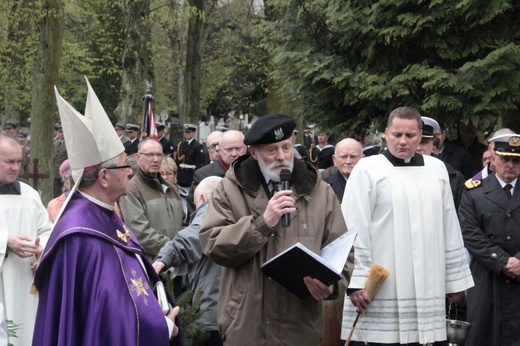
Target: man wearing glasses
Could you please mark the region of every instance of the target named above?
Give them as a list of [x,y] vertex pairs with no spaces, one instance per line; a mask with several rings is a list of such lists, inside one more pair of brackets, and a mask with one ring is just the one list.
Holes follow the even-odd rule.
[[203,147],[195,138],[197,127],[192,124],[184,124],[184,135],[185,141],[180,142],[177,146],[177,151],[176,162],[179,168],[177,180],[179,185],[186,188],[190,187],[193,179],[194,171],[204,165],[204,151]]
[[506,134],[491,138],[489,142],[494,144],[494,153],[490,161],[496,171],[482,180],[475,180],[466,183],[466,189],[463,193],[459,209],[459,217],[465,245],[472,257],[470,268],[476,285],[467,291],[467,318],[471,325],[465,345],[517,345],[520,338],[520,240],[518,233],[520,222],[520,196],[518,180],[520,173],[520,134]]
[[177,186],[168,184],[159,173],[164,156],[161,144],[154,140],[148,139],[141,142],[138,147],[138,151],[135,155],[138,166],[136,173],[129,181],[129,193],[125,196],[121,197],[119,201],[123,218],[126,224],[130,227],[145,250],[148,258],[153,259],[164,245],[177,234],[182,227],[183,213],[182,203]]

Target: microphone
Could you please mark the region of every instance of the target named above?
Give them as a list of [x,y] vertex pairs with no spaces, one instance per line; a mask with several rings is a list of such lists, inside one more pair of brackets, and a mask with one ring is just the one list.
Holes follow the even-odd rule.
[[[280,177],[282,190],[289,190],[291,187],[291,175],[292,175],[291,171],[287,169],[283,169],[280,173]],[[282,216],[282,227],[289,227],[290,225],[290,214],[288,213],[283,215]]]

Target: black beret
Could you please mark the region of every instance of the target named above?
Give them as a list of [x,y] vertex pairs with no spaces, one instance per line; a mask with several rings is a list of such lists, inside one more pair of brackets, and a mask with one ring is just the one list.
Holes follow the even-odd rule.
[[290,116],[281,114],[273,114],[264,116],[255,121],[245,136],[244,141],[245,145],[267,144],[279,142],[291,137],[296,126],[294,119]]
[[125,127],[121,124],[117,123],[114,128],[116,130],[125,130]]

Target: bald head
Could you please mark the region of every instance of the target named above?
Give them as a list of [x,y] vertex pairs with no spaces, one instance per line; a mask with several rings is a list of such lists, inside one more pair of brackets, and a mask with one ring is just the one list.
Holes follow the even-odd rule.
[[210,198],[213,191],[219,184],[223,178],[216,176],[211,176],[202,180],[199,184],[195,189],[194,194],[194,201],[197,209],[206,201]]
[[230,130],[223,133],[220,139],[220,144],[219,144],[221,155],[222,161],[228,165],[229,165],[240,156],[245,154],[246,150],[246,146],[244,143],[244,136],[242,132],[234,130]]
[[335,150],[335,154],[333,156],[334,165],[337,167],[341,174],[347,177],[351,174],[352,170],[357,163],[363,156],[361,143],[351,138],[346,138],[336,144]]
[[14,182],[17,178],[20,171],[22,160],[22,148],[16,139],[4,134],[0,134],[0,183],[8,184]]
[[224,132],[218,131],[213,131],[207,136],[206,140],[206,144],[210,160],[213,161],[219,161],[221,157],[219,143],[221,137],[223,133]]

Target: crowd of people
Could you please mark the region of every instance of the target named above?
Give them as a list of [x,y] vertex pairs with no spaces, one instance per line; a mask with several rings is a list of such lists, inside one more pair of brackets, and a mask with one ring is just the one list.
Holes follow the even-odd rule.
[[[174,144],[166,137],[165,124],[157,123],[158,140],[140,137],[139,125],[112,125],[89,82],[86,113],[80,114],[56,92],[61,122],[55,124],[54,153],[54,198],[45,209],[38,193],[23,178],[30,156],[27,132],[17,130],[17,122],[7,121],[0,137],[0,285],[0,344],[27,345],[184,345],[185,337],[174,298],[190,288],[200,300],[200,324],[207,334],[205,345],[343,345],[348,337],[351,345],[441,345],[447,340],[446,319],[452,306],[472,324],[465,345],[518,345],[520,341],[518,294],[520,285],[520,193],[515,193],[520,167],[520,135],[506,128],[496,131],[486,145],[479,142],[475,126],[459,123],[459,139],[450,142],[444,124],[409,107],[398,107],[389,114],[382,146],[369,145],[359,136],[343,135],[334,144],[328,132],[303,129],[302,144],[297,143],[296,121],[288,115],[276,114],[259,117],[245,133],[225,128],[212,131],[201,145],[196,138],[197,125],[184,124],[184,140]],[[310,275],[300,278],[311,296],[301,299],[261,271],[262,264],[299,242],[314,253],[351,232],[357,235],[341,273],[341,279],[329,285]],[[366,287],[371,265],[382,265],[390,274],[375,297],[369,297]],[[18,324],[16,337],[5,335],[6,319]],[[164,281],[173,282],[173,293],[165,289]],[[280,174],[288,169],[290,183]]]

